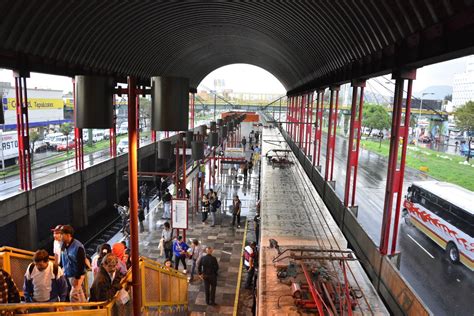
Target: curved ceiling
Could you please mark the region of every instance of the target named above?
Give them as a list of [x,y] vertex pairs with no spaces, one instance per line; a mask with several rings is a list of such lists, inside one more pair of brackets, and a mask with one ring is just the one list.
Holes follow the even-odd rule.
[[372,0],[334,1],[330,0],[308,1],[200,1],[162,2],[158,1],[42,0],[1,0],[0,7],[3,17],[0,21],[0,66],[64,75],[87,74],[105,74],[122,78],[130,74],[145,80],[153,75],[188,77],[194,89],[210,71],[227,64],[238,63],[253,64],[269,71],[292,93],[374,74],[409,65],[420,65],[468,54],[474,50],[474,14],[472,1],[466,0],[404,0],[382,1]]

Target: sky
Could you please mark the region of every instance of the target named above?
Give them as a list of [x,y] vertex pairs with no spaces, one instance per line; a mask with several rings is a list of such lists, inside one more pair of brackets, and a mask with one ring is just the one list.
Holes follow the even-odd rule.
[[[205,86],[210,89],[214,89],[214,79],[224,80],[224,84],[219,90],[223,88],[230,89],[236,92],[265,93],[285,94],[285,90],[282,84],[270,73],[263,69],[256,66],[245,64],[232,64],[216,69],[203,79],[200,87]],[[465,57],[423,67],[417,70],[417,78],[414,82],[414,91],[420,91],[432,85],[452,85],[453,78],[455,73],[464,72],[468,57]],[[66,92],[72,91],[72,86],[71,79],[66,77],[32,73],[27,82],[28,88],[45,88],[62,90]],[[0,81],[9,81],[14,83],[11,70],[0,70]],[[383,93],[383,89],[378,87],[379,93]],[[387,74],[386,78],[391,77]]]

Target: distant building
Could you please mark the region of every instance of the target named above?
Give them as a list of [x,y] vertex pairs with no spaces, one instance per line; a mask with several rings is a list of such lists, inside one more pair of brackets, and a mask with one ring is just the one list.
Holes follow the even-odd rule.
[[[30,127],[36,127],[52,125],[58,125],[71,120],[64,117],[65,100],[63,100],[63,91],[59,90],[43,89],[35,89],[28,89],[27,92],[29,106],[28,107],[28,118]],[[9,83],[2,82],[0,85],[0,93],[2,97],[2,102],[5,118],[4,130],[11,130],[16,129],[16,95],[15,88]]]
[[463,105],[469,101],[474,101],[474,54],[468,58],[468,60],[465,71],[454,75],[452,101],[453,111],[458,107]]

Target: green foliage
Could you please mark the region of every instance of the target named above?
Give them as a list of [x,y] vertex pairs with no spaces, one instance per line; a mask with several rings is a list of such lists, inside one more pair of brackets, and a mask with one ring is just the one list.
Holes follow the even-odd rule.
[[455,123],[456,121],[456,126],[462,130],[469,131],[473,131],[474,129],[474,101],[469,101],[464,105],[456,109],[454,113]]
[[[459,164],[464,161],[463,157],[435,151],[428,149],[412,146],[408,146],[406,161],[407,166],[418,171],[421,166],[427,166],[429,171],[425,173],[436,179],[456,184],[474,192],[474,181],[471,180],[474,178],[474,169],[469,165]],[[383,141],[380,146],[378,142],[369,140],[362,140],[361,143],[362,148],[372,152],[374,152],[385,157],[389,157],[389,152],[390,142],[387,140]],[[401,153],[399,152],[399,158]]]
[[391,124],[390,117],[387,110],[383,106],[377,105],[368,104],[364,105],[362,121],[363,126],[370,129],[370,135],[373,129],[383,130],[384,129],[389,129]]
[[71,123],[65,123],[61,125],[60,130],[60,131],[63,135],[68,136],[71,132],[73,128]]

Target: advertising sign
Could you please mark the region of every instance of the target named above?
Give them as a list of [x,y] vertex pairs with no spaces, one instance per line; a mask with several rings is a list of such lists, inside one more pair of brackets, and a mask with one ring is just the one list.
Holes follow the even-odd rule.
[[188,200],[186,199],[173,199],[172,202],[172,224],[173,228],[182,229],[187,229],[188,223],[188,214],[187,210],[188,206]]

